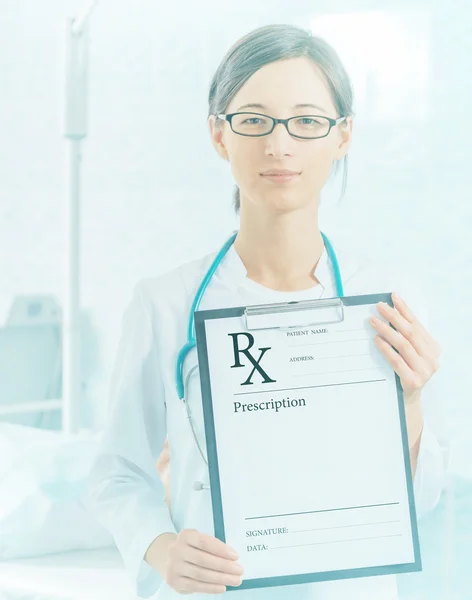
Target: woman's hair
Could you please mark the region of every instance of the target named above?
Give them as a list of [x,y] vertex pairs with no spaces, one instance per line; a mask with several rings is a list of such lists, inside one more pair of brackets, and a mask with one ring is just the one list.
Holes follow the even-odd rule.
[[[294,25],[274,24],[261,27],[252,31],[236,42],[227,52],[213,76],[208,96],[209,106],[208,116],[223,113],[237,92],[250,77],[263,66],[278,60],[302,57],[310,58],[321,70],[326,78],[339,116],[349,116],[353,114],[353,89],[348,75],[335,50],[323,39],[315,36],[309,31]],[[237,213],[240,208],[240,188],[236,185],[234,195],[234,205]],[[345,156],[342,196],[344,195],[347,181],[347,156]],[[338,160],[335,169],[335,175],[340,167]]]

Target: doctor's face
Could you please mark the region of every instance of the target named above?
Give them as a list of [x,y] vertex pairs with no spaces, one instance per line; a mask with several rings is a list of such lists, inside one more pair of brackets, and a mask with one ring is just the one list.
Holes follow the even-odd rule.
[[[277,124],[272,133],[261,137],[247,137],[234,133],[228,121],[215,126],[215,116],[209,116],[209,126],[213,144],[222,158],[229,161],[233,176],[241,191],[241,203],[253,203],[275,212],[285,212],[301,208],[311,203],[318,202],[320,192],[328,178],[334,161],[339,160],[347,153],[351,138],[352,120],[332,128],[328,136],[320,139],[301,139],[291,136],[283,124]],[[260,113],[277,118],[286,118],[302,115],[319,115],[334,118],[339,116],[330,93],[328,85],[320,69],[309,58],[302,57],[277,61],[264,66],[251,76],[232,99],[226,110],[226,114],[242,111]],[[300,174],[287,181],[274,181],[260,174],[271,169],[287,169]],[[242,115],[234,120],[246,131],[251,132],[262,123],[258,118],[252,119],[251,115]],[[295,107],[299,104],[311,104],[315,106]],[[300,120],[301,127],[311,122]]]

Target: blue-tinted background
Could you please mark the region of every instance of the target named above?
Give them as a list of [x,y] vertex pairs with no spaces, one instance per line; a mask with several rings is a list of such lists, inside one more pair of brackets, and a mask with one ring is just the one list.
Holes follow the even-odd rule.
[[[252,28],[281,21],[311,28],[334,45],[351,75],[355,92],[355,131],[346,196],[339,204],[341,177],[329,183],[323,194],[321,229],[344,237],[363,252],[413,273],[427,294],[433,329],[444,348],[441,375],[445,384],[452,442],[448,488],[435,511],[420,521],[424,572],[400,577],[402,599],[472,599],[470,559],[472,555],[471,312],[472,300],[471,188],[472,86],[472,9],[466,1],[301,1],[282,3],[240,0],[230,6],[211,0],[165,3],[152,0],[103,0],[92,15],[90,32],[89,133],[82,147],[83,169],[80,217],[81,251],[81,427],[99,432],[105,422],[109,379],[117,345],[122,314],[137,279],[158,274],[217,247],[238,224],[231,203],[233,183],[228,164],[218,158],[210,142],[206,120],[210,78],[229,46]],[[60,307],[64,299],[67,184],[67,142],[63,139],[64,65],[64,20],[88,3],[59,0],[0,0],[0,311],[15,298],[54,297]],[[30,331],[25,326],[22,343],[0,330],[1,403],[57,397],[57,330]],[[44,428],[60,427],[60,412],[45,414],[35,413],[9,420]]]

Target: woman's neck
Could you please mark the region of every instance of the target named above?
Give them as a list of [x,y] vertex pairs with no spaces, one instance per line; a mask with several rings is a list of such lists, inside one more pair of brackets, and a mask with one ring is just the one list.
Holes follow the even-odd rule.
[[311,205],[302,209],[283,214],[263,214],[259,211],[245,211],[241,208],[240,230],[235,240],[234,246],[247,271],[247,277],[267,287],[283,291],[296,291],[306,289],[319,283],[313,273],[324,249],[324,242],[318,227],[317,205]]

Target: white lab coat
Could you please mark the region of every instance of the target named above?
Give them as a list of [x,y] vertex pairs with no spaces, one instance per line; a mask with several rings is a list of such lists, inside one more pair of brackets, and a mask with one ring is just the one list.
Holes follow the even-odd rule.
[[[182,402],[178,398],[175,386],[176,355],[186,341],[189,310],[196,291],[217,251],[162,275],[139,281],[123,317],[122,332],[110,390],[109,419],[100,450],[90,475],[87,504],[97,518],[113,535],[139,596],[149,597],[159,589],[158,600],[180,597],[143,559],[146,549],[159,534],[193,528],[210,535],[214,534],[210,493],[207,489],[195,491],[192,486],[197,480],[209,486],[208,469],[198,453]],[[202,300],[201,309],[336,296],[335,286],[325,249],[314,273],[321,284],[301,292],[280,292],[269,289],[247,278],[244,265],[232,245],[214,276]],[[447,439],[441,431],[441,395],[432,384],[434,377],[422,392],[425,422],[414,486],[417,512],[420,517],[436,505],[444,485],[447,456]],[[232,600],[314,599],[319,600],[393,600],[397,597],[396,576],[369,577],[262,589],[230,591]],[[386,272],[373,263],[358,258],[331,240],[337,255],[346,296],[397,291],[402,295],[423,323],[428,326],[425,302],[416,286]],[[206,452],[198,368],[189,379],[189,400],[201,446]],[[169,440],[171,460],[171,515],[164,501],[164,490],[156,470],[156,463],[167,436]],[[195,348],[185,359],[184,376],[198,362]],[[195,600],[211,597],[205,594],[193,594]]]

